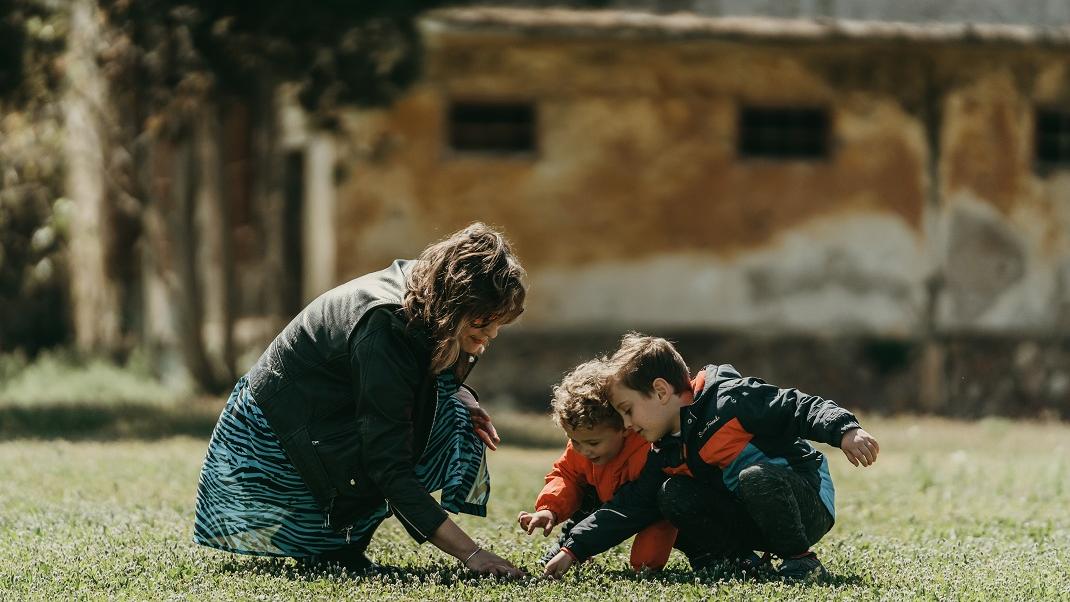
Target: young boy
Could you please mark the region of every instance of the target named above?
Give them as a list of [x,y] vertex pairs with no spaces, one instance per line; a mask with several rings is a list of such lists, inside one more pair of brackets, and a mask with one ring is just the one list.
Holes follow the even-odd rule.
[[838,446],[854,465],[871,466],[880,450],[876,440],[862,429],[853,414],[830,401],[791,389],[779,389],[756,378],[740,376],[731,365],[709,365],[692,381],[683,359],[668,340],[631,333],[624,337],[620,348],[609,361],[614,372],[610,385],[611,404],[622,416],[624,425],[655,444],[640,478],[620,488],[610,502],[573,527],[560,552],[546,565],[545,575],[560,578],[573,563],[601,553],[652,522],[665,517],[679,529],[677,544],[696,570],[726,562],[745,570],[756,567],[755,549],[771,552],[784,560],[777,572],[786,580],[807,579],[824,575],[824,568],[810,548],[834,523],[834,491],[826,458],[804,439],[810,439]]
[[[552,414],[555,423],[563,429],[569,438],[566,449],[546,478],[546,484],[536,500],[534,513],[521,512],[518,519],[521,528],[530,534],[540,528],[547,537],[555,525],[564,522],[559,539],[542,558],[543,565],[556,556],[571,527],[584,518],[598,506],[612,498],[615,491],[622,485],[637,478],[646,462],[650,444],[640,436],[625,430],[620,416],[608,403],[608,370],[605,361],[594,360],[579,366],[565,377],[553,391]],[[666,521],[659,521],[638,531],[631,551],[630,564],[636,572],[643,569],[660,570],[666,563],[676,537],[676,529]]]

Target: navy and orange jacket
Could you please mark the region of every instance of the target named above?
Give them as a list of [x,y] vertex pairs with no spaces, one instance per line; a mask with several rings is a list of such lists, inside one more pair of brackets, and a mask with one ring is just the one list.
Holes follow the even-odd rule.
[[[573,448],[571,441],[545,478],[546,483],[536,500],[535,509],[553,511],[557,525],[568,519],[580,509],[584,486],[592,486],[595,490],[599,501],[603,503],[610,501],[621,486],[638,478],[646,463],[651,444],[635,433],[629,431],[617,456],[604,465],[596,465]],[[631,555],[631,566],[637,570],[643,567],[660,570],[666,564],[676,537],[676,529],[665,520],[637,532]]]
[[653,447],[640,477],[621,487],[611,501],[574,526],[563,546],[580,561],[607,550],[662,517],[658,509],[656,493],[669,475],[685,474],[711,486],[736,492],[740,472],[746,467],[760,463],[783,464],[817,479],[808,479],[820,483],[819,496],[834,518],[834,492],[826,457],[812,446],[807,439],[839,446],[844,433],[860,426],[853,414],[829,400],[804,394],[795,389],[780,389],[757,378],[743,377],[730,365],[709,365],[692,381],[695,397],[693,403],[680,409],[681,432],[661,439]]

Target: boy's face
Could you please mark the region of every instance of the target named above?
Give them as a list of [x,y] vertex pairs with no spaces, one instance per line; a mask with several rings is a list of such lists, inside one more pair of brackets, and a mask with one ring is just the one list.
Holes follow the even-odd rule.
[[675,419],[679,413],[679,407],[668,402],[669,394],[656,386],[654,392],[647,395],[623,385],[617,378],[610,385],[610,403],[622,417],[625,428],[629,428],[651,442],[655,442],[671,432]]
[[596,465],[603,465],[615,458],[621,451],[627,431],[618,429],[606,424],[599,424],[592,428],[579,427],[574,429],[565,424],[563,428],[570,439],[574,449]]

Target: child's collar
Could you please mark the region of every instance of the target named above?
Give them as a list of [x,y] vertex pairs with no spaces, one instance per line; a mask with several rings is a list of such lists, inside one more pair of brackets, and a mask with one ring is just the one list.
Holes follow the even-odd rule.
[[704,391],[706,380],[706,370],[702,369],[698,374],[691,382],[693,398],[698,396]]
[[678,431],[675,433],[664,436],[657,441],[651,444],[653,450],[659,451],[668,445],[678,445],[682,438],[682,431]]

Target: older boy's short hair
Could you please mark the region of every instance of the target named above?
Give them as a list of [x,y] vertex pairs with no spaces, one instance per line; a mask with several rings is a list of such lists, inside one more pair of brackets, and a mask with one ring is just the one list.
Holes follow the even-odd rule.
[[682,357],[670,341],[663,338],[644,335],[636,332],[629,332],[622,338],[620,347],[609,360],[615,377],[623,386],[646,395],[653,394],[653,381],[658,378],[666,380],[677,393],[690,390],[690,372]]
[[620,416],[609,403],[608,386],[610,371],[604,359],[596,359],[581,364],[564,376],[561,382],[553,387],[553,397],[551,402],[552,418],[559,427],[572,429],[583,428],[591,429],[604,424],[623,431],[624,425]]

